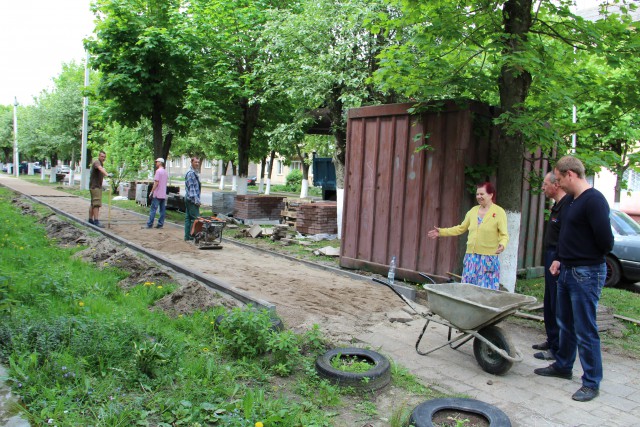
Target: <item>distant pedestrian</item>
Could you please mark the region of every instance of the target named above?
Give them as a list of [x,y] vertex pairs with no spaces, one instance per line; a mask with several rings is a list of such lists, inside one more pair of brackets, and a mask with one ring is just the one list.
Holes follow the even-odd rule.
[[104,166],[104,162],[106,159],[106,154],[104,151],[100,151],[98,159],[93,162],[90,171],[89,187],[91,198],[88,222],[98,227],[103,228],[105,227],[99,222],[99,211],[102,204],[102,194],[103,178],[109,175]]
[[561,224],[561,210],[566,200],[566,194],[564,190],[558,186],[554,172],[549,172],[545,177],[543,182],[542,189],[546,197],[554,200],[548,220],[543,242],[544,252],[545,280],[544,303],[544,322],[547,338],[545,342],[540,344],[535,344],[531,347],[542,351],[534,353],[534,357],[544,360],[554,360],[559,346],[559,330],[556,317],[556,300],[558,276],[551,274],[550,270],[551,264],[557,257],[557,246]]
[[157,230],[163,228],[164,220],[165,220],[166,208],[167,189],[168,175],[166,169],[163,167],[165,162],[163,158],[157,158],[155,164],[157,169],[155,173],[153,186],[151,192],[152,199],[149,218],[146,225],[148,229],[152,228],[154,222],[157,208],[159,210],[159,218],[156,226]]
[[194,239],[191,235],[191,229],[194,222],[200,215],[199,210],[201,202],[200,198],[201,192],[201,185],[199,177],[199,169],[200,161],[196,156],[191,159],[191,166],[185,176],[185,219],[184,240],[189,241]]
[[571,396],[575,401],[590,401],[599,395],[599,386],[603,376],[601,347],[596,320],[597,307],[606,276],[605,256],[613,247],[614,240],[610,224],[608,203],[602,194],[590,186],[585,177],[585,168],[581,161],[571,156],[563,156],[556,165],[554,171],[558,184],[568,195],[560,213],[562,219],[557,248],[557,255],[550,268],[551,273],[559,276],[557,286],[557,319],[560,330],[558,351],[556,353],[556,361],[548,367],[535,369],[534,373],[544,376],[571,379],[577,350],[583,371],[582,387]]
[[428,236],[433,239],[440,237],[460,235],[468,231],[467,246],[463,267],[462,282],[469,283],[482,287],[499,291],[499,277],[500,265],[498,255],[503,252],[508,242],[507,221],[505,211],[495,203],[496,192],[491,182],[485,182],[477,185],[476,198],[479,204],[468,211],[462,223],[458,226],[447,228],[440,228],[436,227],[428,232]]

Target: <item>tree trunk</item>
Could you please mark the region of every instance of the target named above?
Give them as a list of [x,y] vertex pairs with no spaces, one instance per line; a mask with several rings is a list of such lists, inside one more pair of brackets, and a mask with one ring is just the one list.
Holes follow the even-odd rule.
[[[163,156],[163,151],[164,146],[163,141],[163,121],[161,111],[161,101],[157,96],[153,99],[152,122],[152,131],[153,139],[154,155],[154,159]],[[167,152],[169,151],[167,148]]]
[[[165,138],[161,153],[162,153],[160,157],[161,157],[166,160],[165,161],[165,165],[166,163],[167,158],[168,160],[170,148],[172,144],[172,140],[174,135],[173,132],[168,132],[165,137]],[[158,157],[154,157],[154,159],[156,158]]]
[[258,119],[260,108],[260,104],[255,104],[249,105],[249,100],[245,98],[239,103],[242,111],[242,118],[238,132],[238,172],[239,176],[246,177],[248,176],[249,157],[251,142]]
[[[507,132],[503,128],[499,140],[497,183],[498,202],[505,210],[507,214],[509,241],[506,249],[501,256],[501,270],[500,274],[501,282],[509,291],[513,292],[515,288],[518,254],[518,250],[522,205],[522,194],[524,139],[524,135],[518,131]],[[510,58],[526,48],[522,46],[526,40],[532,21],[532,0],[507,0],[503,8],[503,19],[505,30],[503,54],[506,58]],[[500,101],[503,114],[508,114],[517,118],[521,114],[532,80],[530,73],[518,65],[506,59],[501,69],[499,80]]]

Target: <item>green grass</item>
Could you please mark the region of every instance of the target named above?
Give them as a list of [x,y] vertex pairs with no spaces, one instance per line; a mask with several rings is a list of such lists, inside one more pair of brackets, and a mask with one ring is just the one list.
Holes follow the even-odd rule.
[[[640,295],[623,289],[609,288],[603,288],[600,300],[600,304],[613,309],[615,314],[634,319],[640,320]],[[602,341],[608,346],[636,356],[640,356],[640,327],[632,323],[619,320],[619,324],[623,326],[621,333],[615,332],[602,332],[601,337]],[[516,284],[516,292],[528,295],[535,296],[539,302],[543,302],[544,290],[544,277],[531,279],[519,279]]]
[[[289,331],[273,332],[269,313],[248,308],[232,310],[217,327],[214,319],[225,310],[221,307],[173,319],[160,311],[149,311],[149,306],[176,288],[174,283],[145,283],[123,291],[117,283],[127,275],[124,271],[112,268],[100,269],[71,256],[83,247],[66,249],[58,247],[46,237],[43,226],[36,217],[24,216],[10,203],[11,193],[0,187],[0,360],[9,367],[9,384],[21,398],[25,416],[32,425],[169,426],[201,426],[210,425],[247,427],[261,421],[266,426],[332,426],[343,407],[342,401],[345,391],[317,377],[314,366],[316,356],[325,350],[324,341],[317,327],[300,336]],[[357,401],[356,410],[366,414],[376,413],[374,396],[348,397]],[[431,390],[418,387],[405,372],[392,377],[427,396]],[[289,387],[282,387],[279,378],[291,379]]]

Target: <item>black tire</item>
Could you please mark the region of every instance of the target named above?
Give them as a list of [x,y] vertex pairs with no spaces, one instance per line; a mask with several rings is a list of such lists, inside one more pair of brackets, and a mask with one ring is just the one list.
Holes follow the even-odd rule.
[[[488,345],[479,339],[475,337],[473,346],[474,350],[474,355],[481,368],[486,372],[496,375],[504,375],[512,366],[514,362],[505,359]],[[497,347],[504,350],[512,357],[515,355],[515,347],[509,338],[500,327],[493,325],[484,328],[477,332]]]
[[604,286],[607,287],[615,287],[619,285],[622,277],[620,264],[616,258],[610,255],[605,256],[606,272],[606,278]]
[[507,415],[498,408],[490,404],[473,399],[457,398],[441,398],[426,401],[417,406],[412,413],[410,419],[410,425],[417,427],[433,427],[432,421],[435,414],[440,411],[448,409],[468,412],[480,415],[486,418],[491,427],[511,427],[511,422]]
[[[328,351],[316,359],[316,369],[320,377],[340,386],[351,387],[359,391],[374,391],[382,388],[389,384],[391,377],[390,364],[387,358],[379,353],[369,350],[357,348],[337,348]],[[367,371],[359,373],[347,372],[334,368],[331,364],[332,359],[342,356],[349,357],[354,357],[362,359],[373,365],[371,369]]]

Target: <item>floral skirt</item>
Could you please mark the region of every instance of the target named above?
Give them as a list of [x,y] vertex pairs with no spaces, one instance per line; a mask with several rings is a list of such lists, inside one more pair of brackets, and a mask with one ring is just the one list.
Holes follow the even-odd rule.
[[499,290],[499,277],[500,265],[498,255],[489,255],[471,254],[467,253],[464,257],[463,266],[462,282],[476,285],[481,287],[495,290]]

